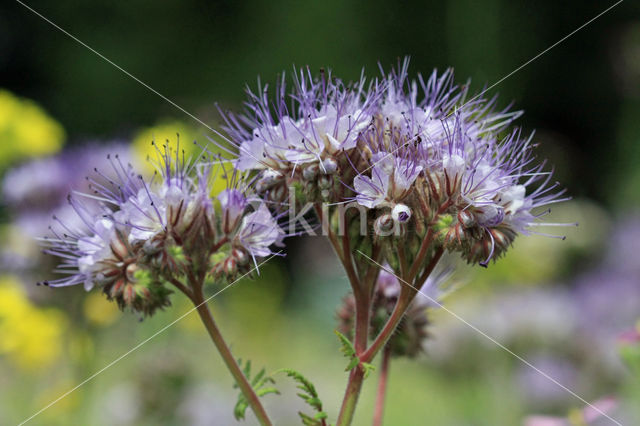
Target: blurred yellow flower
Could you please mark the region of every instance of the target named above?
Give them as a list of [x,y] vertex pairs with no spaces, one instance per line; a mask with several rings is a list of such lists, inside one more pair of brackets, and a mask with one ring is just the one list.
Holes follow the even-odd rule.
[[186,158],[200,153],[201,148],[193,143],[197,139],[201,145],[207,145],[206,141],[200,141],[204,137],[199,134],[197,129],[179,120],[163,121],[154,126],[140,129],[134,136],[132,144],[133,153],[147,168],[147,172],[153,172],[154,168],[152,164],[147,161],[147,157],[153,160],[157,158],[158,151],[151,143],[155,141],[159,149],[162,149],[162,145],[167,144],[167,140],[171,146],[175,148],[177,143],[177,135],[179,135],[180,143],[180,150],[184,150]]
[[62,147],[65,137],[65,131],[60,124],[47,115],[45,111],[33,101],[18,97],[5,90],[0,89],[0,171],[15,161],[24,158],[52,154],[56,152]]
[[[202,147],[206,147],[211,152],[220,152],[217,148],[207,140],[204,135],[204,131],[200,131],[184,122],[177,120],[171,121],[163,121],[154,126],[139,130],[133,138],[132,149],[134,157],[138,159],[140,163],[144,164],[147,173],[152,173],[155,169],[154,164],[146,159],[157,162],[158,148],[162,151],[162,146],[168,143],[171,148],[175,149],[177,145],[177,138],[179,134],[180,147],[180,151],[184,150],[184,154],[186,159],[202,154]],[[219,165],[215,165],[212,171],[212,195],[216,195],[226,188],[226,181],[223,177],[223,170]],[[150,144],[155,141],[157,148]],[[198,140],[198,145],[193,143]]]
[[5,355],[18,366],[27,370],[31,370],[48,367],[57,360],[62,351],[61,338],[67,327],[67,318],[61,311],[51,308],[39,308],[30,301],[18,281],[10,277],[0,277],[0,337],[0,354]]
[[118,318],[119,312],[116,303],[108,301],[102,293],[98,292],[91,292],[86,297],[83,308],[85,317],[94,325],[103,326],[107,326],[113,323]]

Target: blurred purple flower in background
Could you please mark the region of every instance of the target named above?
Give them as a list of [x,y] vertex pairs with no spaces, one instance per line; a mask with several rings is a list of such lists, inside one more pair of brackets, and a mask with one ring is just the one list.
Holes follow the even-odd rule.
[[110,168],[108,156],[117,154],[126,163],[134,161],[130,154],[130,148],[122,142],[100,143],[95,142],[65,151],[55,156],[32,161],[10,170],[5,175],[2,186],[4,200],[11,212],[15,223],[30,236],[35,237],[45,234],[50,223],[52,213],[62,220],[73,220],[73,210],[68,204],[66,198],[72,191],[86,191],[88,187],[87,176],[93,172],[94,168],[103,169]]

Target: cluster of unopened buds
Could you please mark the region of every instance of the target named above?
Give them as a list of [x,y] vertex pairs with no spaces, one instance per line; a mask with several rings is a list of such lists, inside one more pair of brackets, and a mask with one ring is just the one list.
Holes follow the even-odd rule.
[[[385,347],[394,355],[416,356],[424,342],[428,303],[415,297],[420,293],[435,302],[442,279],[436,268],[446,252],[457,253],[467,262],[486,266],[504,254],[519,234],[542,234],[535,230],[549,210],[547,205],[564,200],[543,163],[535,162],[532,139],[510,125],[522,112],[498,108],[496,99],[470,95],[468,86],[455,86],[451,70],[409,80],[407,59],[394,70],[374,80],[345,83],[322,70],[316,78],[306,69],[294,74],[292,92],[287,92],[284,76],[271,95],[265,86],[249,92],[245,113],[222,112],[224,128],[215,134],[216,150],[232,154],[232,158],[213,160],[206,149],[201,157],[186,161],[178,148],[158,147],[157,173],[149,181],[113,157],[111,171],[98,171],[90,180],[93,193],[72,195],[69,201],[80,217],[77,225],[58,222],[45,242],[47,252],[62,259],[57,271],[67,276],[46,283],[54,287],[84,283],[87,290],[96,285],[118,304],[146,314],[169,304],[169,293],[177,288],[191,298],[242,392],[235,415],[242,417],[243,409],[250,405],[261,424],[271,424],[257,395],[272,392],[251,388],[266,383],[264,378],[252,386],[223,341],[205,304],[202,289],[207,280],[228,282],[258,269],[257,259],[270,256],[285,236],[283,218],[288,208],[288,235],[298,235],[297,220],[315,214],[316,226],[304,229],[313,233],[319,229],[327,236],[346,272],[352,292],[339,312],[345,353],[350,357],[349,378],[337,425],[350,425],[363,381],[372,359]],[[326,416],[318,402],[312,403],[317,417],[302,415],[305,424],[324,425]],[[307,401],[318,401],[314,389],[296,373],[292,373],[309,393]],[[214,179],[225,179],[227,188],[219,194],[210,194]]]

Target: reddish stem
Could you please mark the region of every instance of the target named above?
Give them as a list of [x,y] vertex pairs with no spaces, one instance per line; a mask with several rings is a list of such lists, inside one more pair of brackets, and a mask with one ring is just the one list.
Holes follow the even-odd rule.
[[437,264],[444,252],[444,248],[440,248],[436,252],[420,277],[420,279],[411,284],[401,279],[402,286],[399,298],[390,317],[382,330],[371,345],[360,358],[361,362],[370,362],[386,343],[396,328],[409,305],[415,296]]
[[196,286],[194,289],[192,300],[203,323],[226,365],[254,413],[260,424],[264,426],[270,426],[272,424],[259,398],[238,364],[221,334],[214,320],[208,307],[200,286]]
[[383,422],[385,401],[391,355],[391,350],[388,346],[384,348],[381,367],[374,414],[372,426],[382,426]]

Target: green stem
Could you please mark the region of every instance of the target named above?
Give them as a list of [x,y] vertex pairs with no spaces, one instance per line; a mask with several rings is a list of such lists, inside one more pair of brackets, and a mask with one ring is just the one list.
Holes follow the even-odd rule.
[[229,370],[249,404],[261,425],[273,425],[254,390],[234,358],[228,346],[224,340],[215,322],[202,293],[202,287],[198,286],[193,289],[193,295],[192,300],[195,305],[199,315],[209,334]]
[[351,425],[357,403],[364,379],[364,369],[360,366],[358,366],[352,370],[350,374],[345,394],[336,425],[337,426],[346,426]]

